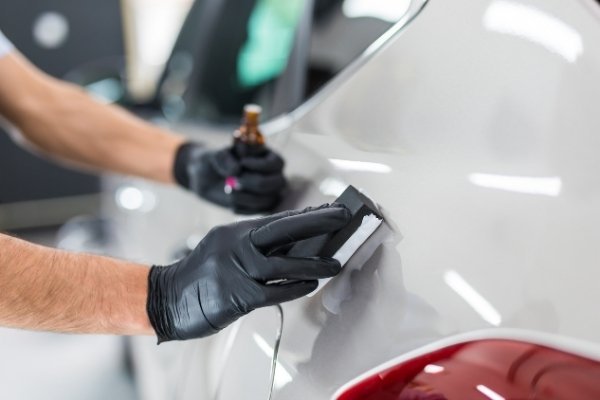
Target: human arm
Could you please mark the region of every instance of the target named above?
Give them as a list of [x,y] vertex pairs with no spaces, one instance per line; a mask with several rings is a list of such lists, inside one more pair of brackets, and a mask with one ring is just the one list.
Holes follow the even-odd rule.
[[312,237],[330,234],[344,227],[351,220],[350,212],[340,204],[299,211],[289,211],[263,218],[247,220],[213,229],[188,256],[168,266],[154,266],[150,269],[143,265],[92,255],[68,253],[35,245],[0,234],[0,326],[71,333],[98,333],[127,335],[156,334],[160,341],[193,339],[216,333],[243,315],[257,308],[272,305],[302,297],[317,288],[317,279],[331,277],[340,272],[341,266],[337,260],[309,255],[302,257],[287,257],[285,249],[294,242]]
[[[246,214],[270,210],[278,203],[286,183],[283,173],[284,161],[277,154],[266,148],[262,157],[248,157],[240,159],[234,156],[231,148],[214,151],[196,143],[188,142],[186,138],[145,122],[117,106],[103,104],[93,99],[77,86],[52,78],[39,70],[18,53],[14,51],[0,59],[0,114],[9,120],[19,130],[26,140],[39,150],[53,157],[95,170],[103,170],[141,177],[165,183],[176,183],[210,201]],[[240,188],[230,195],[224,193],[225,181],[231,176],[235,176],[240,184]]]
[[185,142],[185,138],[143,121],[117,106],[102,104],[88,95],[79,87],[53,78],[39,70],[16,51],[0,58],[0,113],[18,129],[28,142],[44,153],[77,165],[98,170],[104,170],[142,177],[165,183],[174,183],[173,168],[176,151]]
[[35,245],[0,233],[0,326],[59,332],[134,335],[150,335],[154,333],[146,314],[147,283],[149,268],[143,265],[87,254],[76,254]]

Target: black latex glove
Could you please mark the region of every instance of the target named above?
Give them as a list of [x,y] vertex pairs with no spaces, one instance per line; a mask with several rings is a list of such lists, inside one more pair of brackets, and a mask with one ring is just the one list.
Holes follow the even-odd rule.
[[[217,332],[245,314],[257,308],[277,304],[304,296],[317,288],[317,279],[335,276],[341,269],[340,262],[331,258],[309,257],[288,257],[284,254],[289,245],[297,241],[337,231],[347,225],[351,218],[349,210],[342,205],[335,204],[297,211],[290,211],[266,217],[214,228],[187,257],[165,268],[155,266],[150,269],[147,307],[148,315],[160,341],[181,340],[203,337]],[[289,280],[277,283],[266,283],[283,279]]]
[[[279,203],[286,181],[283,174],[284,161],[279,155],[265,147],[259,155],[239,158],[234,154],[233,146],[217,151],[211,151],[198,144],[190,142],[181,146],[177,152],[174,167],[174,176],[179,184],[211,202],[233,209],[236,213],[249,214],[270,211]],[[237,181],[238,187],[229,193],[225,191],[226,180],[232,177]]]

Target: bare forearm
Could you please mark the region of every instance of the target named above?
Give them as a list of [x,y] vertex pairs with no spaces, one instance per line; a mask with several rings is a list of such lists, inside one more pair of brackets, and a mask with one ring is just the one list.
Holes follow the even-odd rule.
[[0,234],[0,325],[18,328],[59,332],[117,334],[129,335],[154,333],[148,319],[146,312],[147,284],[148,268],[145,266],[92,255],[74,254],[35,245]]
[[[93,99],[76,86],[53,79],[42,73],[17,54],[0,60],[4,65],[0,65],[2,72],[8,71],[11,79],[5,74],[0,81],[0,113],[5,115],[19,129],[26,139],[39,149],[55,157],[83,166],[143,177],[166,183],[173,183],[172,166],[176,150],[185,139],[154,126],[132,115],[119,107],[103,104]],[[11,98],[11,93],[19,93]]]

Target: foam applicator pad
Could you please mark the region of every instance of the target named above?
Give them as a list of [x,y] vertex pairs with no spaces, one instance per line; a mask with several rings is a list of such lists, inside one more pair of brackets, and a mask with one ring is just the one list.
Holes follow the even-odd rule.
[[[331,257],[337,259],[343,267],[351,257],[360,247],[377,229],[384,220],[378,208],[371,199],[361,193],[354,186],[349,186],[334,203],[343,204],[351,211],[352,218],[349,224],[344,228],[332,235],[326,235],[301,241],[292,247],[288,253],[289,256],[314,256]],[[320,285],[321,286],[329,280],[321,280]]]
[[381,224],[383,221],[373,214],[370,214],[363,217],[361,224],[348,240],[337,250],[333,257],[339,261],[342,266],[344,266],[361,245],[370,237]]

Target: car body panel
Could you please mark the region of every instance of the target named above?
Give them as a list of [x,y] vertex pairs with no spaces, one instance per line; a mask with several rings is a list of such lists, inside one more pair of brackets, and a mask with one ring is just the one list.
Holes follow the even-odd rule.
[[[388,232],[362,261],[345,270],[315,296],[283,305],[284,324],[273,399],[329,399],[340,387],[357,376],[389,360],[443,338],[488,329],[510,329],[524,335],[551,337],[555,343],[573,341],[595,358],[599,351],[600,324],[595,308],[599,301],[600,183],[600,156],[600,113],[596,110],[600,91],[600,49],[595,45],[600,33],[598,5],[591,1],[535,0],[431,1],[414,21],[352,75],[336,81],[297,110],[271,126],[269,143],[284,154],[293,190],[281,207],[296,208],[332,201],[348,183],[360,188],[382,206]],[[224,210],[193,200],[191,195],[161,187],[156,207],[147,214],[128,217],[132,233],[151,224],[165,234],[152,239],[157,247],[146,254],[168,259],[168,253],[192,233],[202,235],[212,226],[240,218]],[[206,375],[195,380],[197,391],[190,387],[185,398],[198,398],[199,389],[216,379]],[[216,146],[230,139],[192,131],[191,135]],[[245,374],[226,371],[229,384],[244,386]],[[244,320],[248,335],[265,327],[259,320]],[[226,398],[264,398],[239,391]],[[202,346],[218,345],[218,337],[204,340]]]

